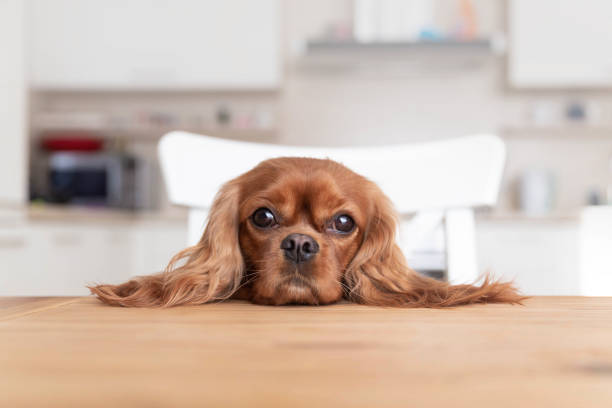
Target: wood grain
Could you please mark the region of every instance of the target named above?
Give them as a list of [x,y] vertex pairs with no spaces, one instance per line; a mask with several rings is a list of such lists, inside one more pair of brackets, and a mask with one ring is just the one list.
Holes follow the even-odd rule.
[[151,407],[174,406],[232,406],[301,407],[324,406],[388,407],[461,407],[465,406],[612,407],[612,298],[549,297],[529,299],[525,306],[483,305],[441,310],[376,308],[347,304],[319,307],[269,307],[237,302],[166,309],[131,309],[106,307],[87,297],[29,314],[21,314],[0,322],[0,406],[15,407],[44,406],[134,406]]
[[6,320],[24,315],[38,312],[44,310],[64,305],[78,300],[80,298],[74,297],[0,297],[0,320]]

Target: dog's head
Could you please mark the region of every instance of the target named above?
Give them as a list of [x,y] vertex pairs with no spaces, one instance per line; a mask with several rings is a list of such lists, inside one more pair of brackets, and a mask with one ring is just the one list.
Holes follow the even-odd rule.
[[186,249],[175,256],[164,273],[135,279],[121,285],[99,285],[89,289],[107,303],[126,306],[145,306],[187,304],[197,304],[237,296],[262,304],[329,304],[344,297],[359,303],[394,306],[440,306],[481,301],[520,301],[510,284],[485,282],[481,287],[466,285],[454,286],[422,277],[407,267],[403,256],[395,242],[396,216],[389,201],[377,185],[335,161],[304,158],[278,158],[263,162],[248,172],[225,184],[215,198],[203,236],[195,246]]
[[234,243],[236,251],[240,251],[244,260],[244,284],[248,289],[250,298],[257,303],[278,304],[294,303],[323,304],[334,302],[342,298],[346,287],[345,274],[366,242],[381,236],[373,230],[390,229],[384,235],[392,238],[394,224],[386,200],[376,185],[334,161],[299,158],[283,158],[265,161],[224,188],[235,189],[234,197],[237,214],[226,214],[225,217],[239,217],[236,221],[238,241]]

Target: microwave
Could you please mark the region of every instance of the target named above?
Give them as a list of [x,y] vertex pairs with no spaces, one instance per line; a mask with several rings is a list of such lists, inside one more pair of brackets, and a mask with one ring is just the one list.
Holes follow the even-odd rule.
[[102,206],[129,209],[149,209],[153,207],[154,197],[153,191],[155,184],[151,170],[148,164],[132,155],[115,153],[61,152],[56,152],[49,155],[47,174],[48,196],[50,201],[57,203],[68,204]]

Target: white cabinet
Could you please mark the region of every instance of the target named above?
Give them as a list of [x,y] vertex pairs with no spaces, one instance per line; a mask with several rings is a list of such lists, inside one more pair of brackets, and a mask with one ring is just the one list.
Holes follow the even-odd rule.
[[509,4],[509,79],[512,86],[530,88],[556,88],[612,86],[612,3],[608,0],[511,0]]
[[582,294],[590,296],[612,296],[612,206],[585,207],[581,213],[580,246],[580,270]]
[[0,227],[0,296],[76,296],[89,294],[86,285],[98,283],[120,283],[129,279],[133,276],[155,273],[163,269],[173,254],[184,248],[187,227],[181,222],[169,223],[157,222],[111,222],[107,223],[95,222],[79,222],[68,224],[64,222],[30,222],[20,225]]
[[264,89],[277,87],[280,74],[279,31],[279,0],[76,0],[28,0],[29,43],[31,60],[30,81],[35,88],[112,89]]
[[7,204],[12,207],[25,203],[26,199],[26,109],[26,88],[24,74],[25,65],[24,60],[24,47],[23,5],[21,0],[0,0],[0,206]]
[[0,227],[0,296],[6,296],[22,294],[23,284],[31,282],[34,286],[38,285],[35,267],[35,259],[32,249],[31,236],[26,229],[20,226],[13,226],[11,227]]
[[480,220],[477,224],[477,238],[479,265],[481,271],[490,271],[494,276],[514,281],[518,288],[526,295],[581,295],[579,263],[579,220],[528,220]]
[[186,224],[164,223],[144,224],[132,230],[130,259],[131,263],[129,269],[132,275],[144,275],[159,272],[164,270],[172,256],[186,247],[187,228]]
[[[30,227],[32,251],[33,256],[37,259],[37,263],[29,272],[38,275],[39,285],[37,289],[40,294],[66,294],[75,295],[88,293],[85,285],[103,282],[117,282],[129,278],[130,235],[128,230],[119,226],[78,224],[69,226],[58,224],[36,224]],[[21,290],[32,290],[32,286],[28,285]]]
[[0,273],[0,296],[26,295],[31,296],[66,295],[84,295],[88,293],[85,285],[98,282],[116,282],[130,278],[130,235],[122,233],[115,226],[111,227],[83,224],[74,226],[54,223],[33,223],[14,228],[0,228],[0,258],[2,262]]

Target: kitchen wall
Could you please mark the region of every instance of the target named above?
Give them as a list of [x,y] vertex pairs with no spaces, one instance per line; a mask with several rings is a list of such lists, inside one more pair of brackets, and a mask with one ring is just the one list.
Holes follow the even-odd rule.
[[[491,130],[500,120],[501,90],[496,85],[500,80],[495,57],[476,57],[476,67],[462,67],[462,56],[442,55],[436,50],[416,50],[404,58],[365,53],[356,60],[340,56],[316,64],[301,56],[298,46],[309,39],[321,37],[322,28],[334,23],[351,21],[351,2],[308,2],[292,1],[287,3],[286,18],[285,90],[283,96],[284,138],[291,143],[299,143],[303,140],[310,140],[315,144],[332,142],[338,144],[369,144],[375,141],[399,143],[403,141],[456,136],[460,134]],[[494,28],[487,27],[483,29],[483,36],[490,34]],[[487,15],[486,20],[499,20],[498,15]],[[487,14],[497,10],[486,7]]]
[[[105,138],[107,144],[115,149],[128,151],[147,161],[157,173],[157,184],[155,210],[171,216],[185,211],[169,204],[157,160],[157,142],[165,132],[176,129],[182,129],[234,139],[267,142],[276,142],[280,134],[277,128],[278,115],[278,92],[274,91],[197,92],[113,91],[33,91],[30,104],[31,132],[30,154],[31,160],[30,170],[32,181],[36,184],[38,178],[44,177],[46,162],[40,159],[39,141],[49,129],[45,124],[47,116],[67,112],[70,116],[75,118],[93,116],[96,121],[98,116],[103,116],[100,130],[95,125],[89,131],[92,135]],[[256,127],[216,126],[216,113],[228,106],[236,119],[264,112],[267,123]],[[159,125],[160,117],[168,123]],[[44,167],[37,171],[37,166]]]
[[[290,0],[283,3],[283,82],[279,92],[177,92],[169,93],[126,92],[120,93],[92,92],[47,92],[35,94],[33,98],[32,117],[40,110],[152,110],[213,112],[220,105],[264,107],[273,117],[273,130],[259,133],[219,132],[222,136],[291,144],[332,145],[395,143],[453,137],[473,133],[497,133],[505,138],[508,150],[507,168],[498,213],[515,209],[515,187],[518,177],[528,169],[549,169],[556,178],[556,213],[566,214],[583,205],[590,190],[604,191],[609,181],[608,163],[612,154],[612,140],[608,129],[612,128],[612,93],[605,91],[523,91],[512,89],[506,81],[506,55],[491,51],[470,54],[417,50],[401,59],[383,55],[333,56],[317,58],[305,52],[304,45],[309,39],[321,37],[330,31],[341,31],[350,25],[353,1],[310,1]],[[532,118],[542,106],[561,110],[571,101],[584,102],[596,107],[599,123],[537,127]],[[481,37],[493,37],[506,30],[506,3],[501,0],[474,1]],[[150,155],[154,155],[154,143],[159,135],[154,132],[150,138],[128,137],[131,148]],[[441,20],[451,9],[447,3],[438,2],[437,12]]]
[[[115,150],[132,152],[156,165],[156,147],[161,135],[176,128],[227,138],[299,145],[361,145],[406,143],[486,132],[503,136],[509,153],[499,205],[493,212],[480,211],[477,218],[478,268],[504,278],[513,280],[527,294],[578,294],[582,289],[580,249],[585,236],[584,215],[607,207],[581,209],[592,189],[601,194],[610,183],[609,161],[612,154],[612,94],[604,79],[592,90],[558,87],[550,90],[516,89],[508,83],[508,63],[514,56],[507,32],[507,5],[503,0],[473,0],[477,18],[476,37],[491,41],[454,41],[441,35],[441,44],[419,40],[397,52],[378,45],[350,51],[332,44],[328,51],[307,49],[311,39],[346,39],[351,33],[353,0],[287,0],[280,3],[282,29],[278,36],[257,37],[254,25],[276,26],[278,8],[274,7],[259,18],[250,16],[234,27],[220,22],[236,20],[233,7],[239,0],[218,2],[226,15],[215,26],[238,41],[229,45],[224,35],[206,44],[200,38],[212,38],[193,16],[210,11],[208,2],[190,2],[188,7],[171,7],[175,24],[190,20],[192,30],[174,37],[185,43],[177,51],[166,37],[160,39],[157,24],[168,19],[162,10],[171,3],[136,0],[128,6],[114,8],[113,24],[92,18],[102,29],[89,31],[87,39],[76,41],[82,51],[66,45],[77,29],[55,30],[66,25],[83,23],[83,18],[67,18],[64,25],[56,22],[67,16],[63,10],[82,7],[80,16],[92,13],[77,0],[58,0],[55,6],[43,0],[28,0],[37,3],[39,20],[38,77],[30,77],[29,104],[5,98],[11,108],[6,117],[18,118],[22,107],[29,106],[31,178],[37,165],[49,176],[39,141],[46,131],[87,130],[86,135],[101,138]],[[14,216],[0,215],[2,256],[14,270],[45,271],[38,283],[40,292],[34,292],[27,274],[12,275],[6,294],[42,294],[55,283],[56,294],[83,294],[84,280],[119,280],[157,270],[185,243],[186,210],[168,204],[162,182],[157,182],[158,212],[127,212],[111,208],[79,208],[75,206],[47,205],[43,196]],[[551,172],[556,181],[556,200],[553,211],[535,216],[518,212],[515,193],[518,179],[533,168]],[[144,67],[156,72],[141,79],[142,62],[117,59],[114,44],[131,37],[132,21],[153,6],[147,34],[134,36],[131,50],[140,52],[142,44],[149,50]],[[13,168],[25,169],[23,132],[13,132],[0,154],[11,177]],[[209,76],[207,52],[190,61],[171,59],[193,50],[213,50],[217,65],[249,67],[227,79]],[[448,30],[456,24],[459,1],[433,0],[436,21]],[[270,55],[244,63],[245,33],[251,33]],[[22,204],[25,182],[12,189],[9,176],[9,192]],[[94,65],[97,75],[83,76],[79,63]],[[274,81],[257,78],[257,63]],[[592,227],[591,243],[605,242]],[[45,47],[48,33],[53,33],[54,49]],[[608,270],[600,263],[588,266],[591,271]],[[106,27],[113,26],[113,41],[104,34]],[[201,77],[182,83],[184,73]],[[554,0],[541,0],[537,3],[555,7]],[[590,245],[600,251],[606,255],[606,246]],[[538,5],[539,12],[546,16],[549,9]],[[106,2],[91,2],[103,10]],[[241,6],[259,8],[246,0]],[[97,268],[83,268],[93,260]],[[16,89],[23,96],[24,82]],[[567,119],[567,108],[576,119]],[[591,224],[600,227],[597,216]],[[590,27],[575,25],[583,31]],[[102,50],[89,56],[92,49]]]
[[[609,163],[612,153],[612,92],[597,90],[518,91],[511,88],[506,81],[506,57],[493,53],[469,57],[417,51],[406,62],[389,59],[361,65],[337,59],[329,63],[312,64],[300,55],[298,45],[307,39],[321,35],[321,28],[351,19],[351,2],[312,1],[307,3],[296,0],[286,3],[285,83],[282,98],[282,141],[291,144],[348,144],[397,143],[435,138],[446,138],[480,132],[501,134],[506,140],[508,152],[507,167],[498,211],[511,211],[515,206],[515,185],[519,176],[527,169],[547,169],[555,173],[557,184],[556,210],[562,213],[575,210],[586,202],[587,192],[593,188],[603,192],[609,182]],[[570,101],[586,101],[598,107],[600,124],[590,125],[536,127],[532,121],[533,112],[541,103],[561,110]],[[488,37],[506,30],[506,5],[504,1],[474,1],[479,19],[480,35]]]

